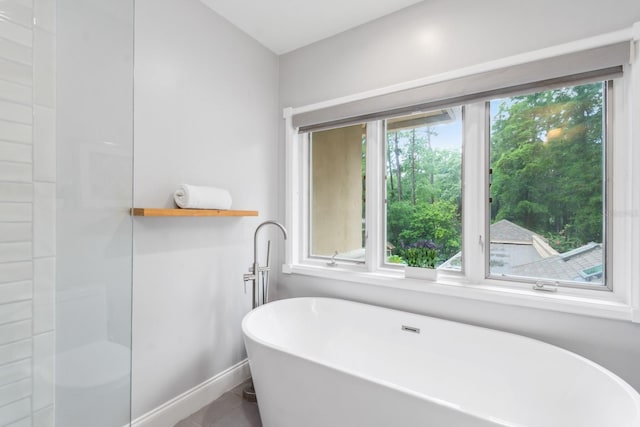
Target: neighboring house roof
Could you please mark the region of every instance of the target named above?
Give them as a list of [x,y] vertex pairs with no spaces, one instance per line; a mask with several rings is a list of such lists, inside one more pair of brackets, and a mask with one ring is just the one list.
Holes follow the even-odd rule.
[[586,282],[602,282],[603,268],[603,255],[602,244],[598,243],[590,243],[568,252],[555,256],[542,259],[534,262],[513,267],[510,273],[519,276],[550,278],[557,280],[566,280]]
[[[500,220],[490,226],[490,266],[492,274],[501,274],[537,278],[548,278],[552,280],[564,280],[601,283],[603,272],[603,256],[602,243],[591,243],[561,254],[550,247],[545,238],[523,227],[517,225],[507,220]],[[446,269],[459,269],[461,264],[461,253],[457,253],[438,268]]]
[[545,238],[525,228],[504,219],[494,223],[490,227],[490,260],[491,272],[495,274],[507,273],[512,274],[515,266],[531,263],[550,256],[558,255],[558,252],[549,246]]
[[532,243],[528,244],[517,244],[497,243],[491,242],[490,247],[490,262],[491,272],[495,274],[508,273],[512,273],[514,267],[525,264],[535,262],[543,258],[534,247]]
[[494,223],[490,227],[490,233],[491,243],[502,243],[525,244],[532,244],[533,238],[536,233],[515,224],[505,219],[504,219]]

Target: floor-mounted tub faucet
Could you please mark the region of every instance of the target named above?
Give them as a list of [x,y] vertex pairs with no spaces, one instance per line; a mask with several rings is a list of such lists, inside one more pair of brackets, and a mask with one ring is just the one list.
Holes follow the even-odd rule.
[[[270,262],[270,241],[268,241],[267,250],[266,265],[261,267],[258,260],[257,240],[260,229],[265,226],[270,225],[276,226],[282,231],[285,241],[287,238],[287,232],[284,226],[272,220],[268,220],[260,224],[256,229],[254,235],[254,254],[253,263],[250,267],[249,272],[243,275],[243,279],[245,284],[245,293],[246,291],[246,282],[252,281],[252,308],[254,309],[261,304],[265,304],[268,300]],[[256,393],[252,382],[243,389],[243,397],[249,401],[256,402]]]
[[[257,240],[259,232],[264,226],[273,225],[277,227],[282,231],[284,239],[286,240],[288,235],[285,227],[276,221],[269,220],[260,224],[256,229],[254,235],[254,242],[253,263],[250,268],[249,273],[243,275],[244,282],[252,281],[252,309],[268,301],[269,280],[270,262],[270,241],[268,241],[267,250],[267,256],[266,265],[261,267],[259,264],[258,257]],[[262,286],[260,288],[260,282],[262,282]]]

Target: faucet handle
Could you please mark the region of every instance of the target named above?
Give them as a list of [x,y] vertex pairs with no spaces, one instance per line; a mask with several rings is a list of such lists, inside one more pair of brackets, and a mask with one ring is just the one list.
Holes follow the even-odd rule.
[[247,292],[247,288],[246,286],[247,282],[253,280],[255,276],[254,275],[253,273],[247,273],[243,274],[244,293],[246,294]]
[[337,266],[337,262],[336,262],[335,258],[339,253],[336,249],[330,261],[326,263],[328,266],[333,267]]

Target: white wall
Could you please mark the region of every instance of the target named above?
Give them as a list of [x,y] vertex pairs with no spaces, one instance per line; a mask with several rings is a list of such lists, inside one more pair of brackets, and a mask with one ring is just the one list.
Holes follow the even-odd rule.
[[[544,0],[533,2],[502,0],[479,2],[472,0],[429,0],[373,22],[280,57],[280,107],[295,107],[422,77],[627,27],[640,19],[640,3],[635,0],[608,2],[593,0],[578,2]],[[312,295],[334,296],[366,302],[509,331],[540,339],[574,351],[604,365],[640,390],[640,325],[539,310],[528,309],[359,284],[285,275],[281,278],[277,288],[279,298]],[[283,132],[281,126],[280,164],[284,165]],[[284,200],[280,199],[280,212],[284,214]],[[280,173],[280,186],[284,188],[284,177]]]
[[196,0],[137,0],[135,27],[135,137],[134,206],[139,207],[171,207],[171,195],[179,183],[220,186],[229,189],[233,198],[233,208],[259,210],[259,217],[219,218],[135,218],[134,223],[133,383],[133,418],[137,417],[246,358],[240,326],[241,319],[250,309],[250,295],[243,292],[242,276],[252,261],[253,230],[261,221],[274,217],[278,204],[277,170],[278,94],[278,61],[276,56]]

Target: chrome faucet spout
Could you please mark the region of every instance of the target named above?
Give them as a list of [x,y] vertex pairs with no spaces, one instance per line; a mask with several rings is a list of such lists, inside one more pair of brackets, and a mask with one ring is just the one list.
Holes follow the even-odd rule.
[[[254,265],[257,265],[258,261],[257,252],[257,239],[259,231],[262,227],[269,225],[273,225],[279,228],[282,232],[285,240],[287,239],[288,235],[286,228],[278,222],[272,220],[268,220],[260,224],[256,229],[254,235]],[[253,272],[256,273],[256,271]]]

